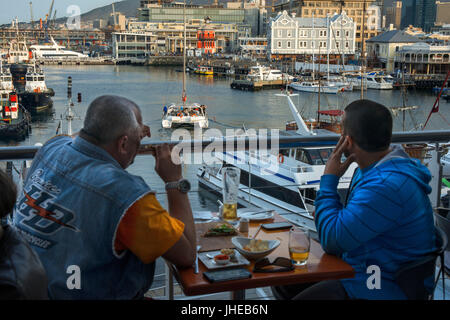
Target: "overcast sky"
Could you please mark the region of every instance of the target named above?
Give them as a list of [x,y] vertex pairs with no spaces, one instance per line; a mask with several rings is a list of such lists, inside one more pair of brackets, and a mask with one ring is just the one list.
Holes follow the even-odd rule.
[[[19,21],[30,22],[30,7],[29,3],[32,2],[34,20],[36,21],[40,18],[45,19],[45,16],[49,11],[52,0],[0,0],[0,24],[10,23],[17,15]],[[79,5],[82,14],[95,8],[110,4],[114,2],[118,2],[121,0],[54,0],[54,10],[57,10],[56,16],[57,18],[61,17],[68,16],[67,10],[70,5]]]

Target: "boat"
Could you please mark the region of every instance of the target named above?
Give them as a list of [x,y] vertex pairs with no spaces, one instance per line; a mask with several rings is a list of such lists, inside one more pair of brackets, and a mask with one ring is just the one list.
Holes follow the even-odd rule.
[[[386,90],[393,90],[393,83],[390,79],[385,76],[373,72],[371,73],[367,73],[364,75],[363,84],[365,89]],[[353,75],[346,78],[353,83],[354,88],[361,88],[361,75]]]
[[[209,124],[207,110],[207,106],[196,103],[187,104],[186,85],[186,50],[183,50],[183,73],[182,92],[181,103],[179,104],[173,103],[168,106],[164,106],[162,118],[162,127],[167,129],[175,127],[184,126],[192,127],[196,126],[202,128],[208,128]],[[183,8],[184,22],[184,48],[186,48],[186,25],[185,2]]]
[[194,69],[194,73],[200,75],[212,75],[214,74],[213,69],[212,67],[206,66],[198,66],[198,67]]
[[341,85],[337,83],[333,82],[324,81],[319,84],[319,81],[315,80],[316,81],[300,81],[289,83],[289,87],[297,91],[315,93],[319,93],[333,94],[337,94],[341,92],[345,91],[345,86]]
[[10,66],[14,86],[18,96],[19,102],[23,107],[29,111],[32,115],[52,111],[53,103],[51,97],[55,95],[53,89],[48,88],[45,81],[45,75],[41,69],[37,67],[35,62],[33,66],[18,64],[14,64]]
[[247,80],[254,81],[275,81],[280,80],[282,81],[291,80],[295,77],[293,77],[287,74],[283,73],[279,70],[257,64],[256,66],[252,66],[249,71],[247,75]]
[[33,54],[36,59],[61,59],[59,60],[78,58],[88,58],[89,56],[85,54],[73,51],[68,50],[63,46],[58,45],[52,37],[50,37],[52,43],[48,43],[40,45],[32,45],[30,48]]
[[29,134],[31,130],[31,117],[27,110],[24,109],[19,103],[17,94],[13,92],[6,93],[1,91],[0,96],[0,139],[4,140],[7,139],[24,140]]
[[[289,147],[266,152],[256,151],[215,152],[216,164],[201,166],[197,173],[199,184],[202,188],[221,194],[222,188],[222,180],[221,169],[226,166],[234,166],[240,168],[241,172],[238,200],[238,204],[246,207],[250,206],[276,210],[293,223],[304,226],[314,232],[315,230],[314,219],[312,215],[314,208],[314,200],[319,189],[320,179],[323,173],[326,163],[334,147],[304,147],[293,144]],[[337,134],[328,130],[320,129],[309,129],[291,99],[292,94],[286,93],[280,96],[286,96],[297,126],[297,130],[279,131],[279,137],[298,137],[314,135],[337,136]],[[349,186],[353,172],[356,167],[354,162],[341,178],[338,185],[339,194],[343,197]]]
[[26,41],[21,41],[18,39],[15,39],[11,40],[10,45],[8,52],[6,56],[7,58],[7,62],[10,64],[29,64],[32,59],[32,55],[31,51],[28,51],[28,47],[27,46]]
[[166,106],[164,110],[162,121],[162,128],[169,128],[185,126],[191,127],[196,126],[202,128],[208,128],[209,124],[206,105],[200,105],[196,103],[190,104],[189,105],[185,104],[178,105],[173,103],[168,106]]
[[12,79],[12,75],[9,68],[3,68],[3,63],[1,59],[0,60],[0,93],[3,94],[9,94],[10,92],[14,91],[14,87]]

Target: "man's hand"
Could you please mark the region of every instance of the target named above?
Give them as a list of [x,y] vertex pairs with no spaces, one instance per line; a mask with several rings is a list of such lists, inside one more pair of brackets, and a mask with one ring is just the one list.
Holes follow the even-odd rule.
[[165,183],[170,182],[178,181],[182,178],[182,174],[181,165],[174,164],[171,157],[171,150],[168,144],[163,144],[155,147],[155,160],[156,158],[155,170],[161,178]]
[[342,154],[347,146],[348,142],[348,137],[342,136],[339,141],[335,149],[332,153],[326,164],[325,171],[324,169],[324,174],[332,174],[341,177],[349,167],[351,163],[355,161],[355,155],[351,154],[344,163],[341,163]]

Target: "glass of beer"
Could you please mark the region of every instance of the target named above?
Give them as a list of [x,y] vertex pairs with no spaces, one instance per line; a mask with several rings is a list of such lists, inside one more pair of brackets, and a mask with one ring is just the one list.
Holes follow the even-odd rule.
[[289,237],[289,246],[288,244],[289,250],[290,258],[295,266],[304,266],[307,262],[309,256],[310,248],[310,235],[308,230],[297,228],[290,230]]
[[239,188],[240,178],[240,169],[235,167],[226,167],[222,169],[223,193],[223,206],[222,219],[228,222],[235,222],[238,220],[237,213],[237,204]]

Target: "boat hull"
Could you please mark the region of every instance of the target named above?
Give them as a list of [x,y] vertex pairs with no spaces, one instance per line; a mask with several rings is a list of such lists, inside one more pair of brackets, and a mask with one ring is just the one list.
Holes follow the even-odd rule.
[[49,93],[23,92],[18,94],[19,99],[19,103],[28,111],[33,114],[37,114],[47,112],[53,107],[53,102],[51,98]]

